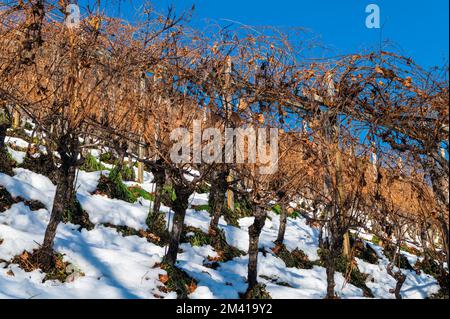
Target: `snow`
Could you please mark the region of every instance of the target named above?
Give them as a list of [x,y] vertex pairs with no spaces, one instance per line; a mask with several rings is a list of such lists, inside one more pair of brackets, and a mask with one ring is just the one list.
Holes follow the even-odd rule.
[[24,140],[20,138],[7,136],[5,139],[5,143],[17,147],[24,149],[25,149],[28,147],[29,143]]
[[14,197],[20,197],[26,200],[37,200],[41,202],[50,210],[53,205],[53,199],[56,189],[56,188],[48,178],[42,175],[31,172],[31,171],[20,168],[17,168],[13,170],[15,174],[13,178],[5,174],[0,173],[0,185],[6,188],[7,191]]
[[[360,271],[369,275],[369,279],[366,283],[376,298],[391,299],[395,297],[389,290],[395,287],[396,283],[395,279],[390,276],[387,272],[387,267],[389,261],[382,252],[382,248],[378,246],[368,243],[377,253],[380,258],[381,259],[377,265],[370,264],[360,259],[356,258]],[[401,294],[403,298],[412,299],[421,299],[439,291],[440,286],[439,286],[434,278],[424,273],[418,274],[414,271],[402,269],[403,274],[407,275],[406,281],[405,281],[401,290]],[[399,268],[394,268],[393,271],[396,272]],[[408,254],[403,252],[401,253]]]
[[[162,285],[158,279],[160,274],[165,274],[164,270],[152,266],[161,261],[161,257],[164,253],[163,248],[150,244],[145,240],[135,236],[123,237],[113,229],[100,226],[91,231],[82,230],[80,233],[74,225],[63,224],[58,227],[57,238],[55,242],[55,249],[63,254],[65,259],[72,263],[86,275],[71,283],[60,283],[53,281],[42,282],[44,275],[37,270],[27,274],[14,264],[0,270],[0,298],[155,298],[153,294],[157,294],[165,297],[172,298],[176,297],[173,293],[165,294],[156,288]],[[29,251],[38,247],[38,243],[42,241],[45,230],[45,223],[49,217],[48,211],[31,212],[23,203],[19,203],[0,215],[0,233],[4,241],[0,248],[0,259],[8,260],[25,250]],[[6,274],[11,270],[14,276]]]
[[86,172],[79,170],[77,173],[77,184],[76,189],[79,194],[88,195],[91,193],[95,192],[96,188],[97,188],[99,179],[101,175],[108,175],[109,171]]
[[145,220],[149,210],[149,206],[142,206],[139,202],[134,204],[127,203],[116,199],[111,199],[104,196],[98,195],[89,196],[78,193],[77,197],[84,210],[86,210],[88,213],[92,222],[96,224],[101,223],[109,223],[120,226],[128,226],[137,229],[146,229]]
[[[96,226],[92,231],[78,230],[78,226],[70,224],[59,224],[54,248],[64,255],[64,259],[85,274],[69,283],[51,281],[41,282],[45,275],[38,270],[27,273],[14,264],[7,265],[2,261],[8,261],[25,250],[32,251],[42,242],[52,206],[56,187],[47,177],[21,168],[15,168],[13,177],[0,173],[0,185],[4,187],[15,197],[37,200],[45,204],[45,209],[33,211],[21,201],[0,214],[0,292],[0,298],[176,298],[175,292],[163,293],[157,286],[163,286],[158,277],[166,272],[156,265],[162,261],[165,249],[136,236],[124,237],[114,229],[100,225],[105,223],[128,226],[138,230],[146,228],[145,222],[151,202],[142,198],[133,204],[99,195],[93,195],[101,175],[108,171],[90,173],[79,171],[77,175],[77,198]],[[267,285],[267,290],[273,298],[323,298],[326,293],[326,268],[315,266],[311,269],[287,268],[283,261],[274,255],[271,249],[278,233],[279,217],[272,212],[268,212],[268,218],[262,232],[259,245],[264,252],[258,255],[259,281]],[[248,254],[226,262],[220,262],[217,269],[207,268],[208,257],[217,257],[217,252],[210,246],[194,247],[184,242],[180,247],[182,251],[179,255],[178,266],[199,282],[197,288],[189,297],[194,299],[209,298],[236,298],[248,288],[246,283]],[[304,218],[288,219],[285,244],[289,251],[298,248],[305,252],[310,260],[318,260],[318,230],[309,226]],[[381,258],[379,264],[373,265],[357,259],[359,270],[370,275],[367,284],[377,298],[395,298],[389,290],[395,287],[395,280],[386,273],[387,262],[381,247],[370,244]],[[404,298],[425,298],[439,289],[437,281],[429,276],[402,269],[407,276],[402,292]],[[219,227],[224,230],[228,243],[246,252],[248,248],[248,227],[254,222],[252,217],[239,219],[239,227],[228,225],[222,217],[219,222]],[[185,224],[208,232],[210,218],[208,212],[188,208],[186,215]],[[362,290],[344,281],[343,274],[336,273],[336,293],[343,298],[363,298]],[[194,206],[208,204],[208,194],[193,193],[189,203]],[[151,192],[153,186],[151,174],[146,172],[143,184],[128,182],[128,186],[137,185]],[[160,210],[166,215],[166,221],[172,220],[173,212],[163,205]],[[407,258],[414,262],[418,258],[408,253]]]
[[197,206],[208,205],[208,200],[209,194],[202,194],[194,192],[190,197],[189,201],[192,206]]
[[22,164],[25,158],[26,154],[26,152],[18,151],[11,149],[13,148],[7,147],[7,149],[9,153],[16,163],[17,162],[18,164]]

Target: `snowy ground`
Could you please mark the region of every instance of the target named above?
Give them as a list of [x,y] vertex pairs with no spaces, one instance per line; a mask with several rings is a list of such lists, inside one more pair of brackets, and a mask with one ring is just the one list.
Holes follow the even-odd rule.
[[[55,187],[48,178],[24,169],[15,169],[13,177],[0,173],[0,185],[7,189],[14,198],[19,196],[25,200],[39,200],[47,208],[32,212],[23,202],[17,203],[0,215],[0,298],[176,298],[176,293],[162,293],[157,286],[163,286],[159,279],[165,271],[156,266],[163,258],[165,249],[136,236],[124,237],[114,229],[105,227],[99,224],[110,223],[116,225],[124,225],[137,229],[145,229],[145,219],[151,203],[143,198],[132,204],[98,195],[90,195],[96,188],[101,172],[88,173],[79,171],[77,185],[78,199],[96,225],[94,229],[78,231],[78,225],[60,224],[54,248],[85,275],[70,282],[42,281],[45,275],[38,270],[27,273],[14,264],[7,265],[1,260],[8,261],[25,250],[31,251],[42,242],[52,203]],[[259,254],[259,280],[267,285],[267,289],[273,298],[323,298],[326,293],[326,274],[324,268],[316,266],[312,269],[287,268],[283,261],[272,254],[270,249],[277,234],[279,219],[277,215],[269,212],[269,217],[261,235],[260,246],[267,251],[266,256]],[[218,256],[211,246],[193,247],[189,244],[181,244],[182,252],[179,256],[179,266],[198,281],[198,286],[189,298],[238,298],[240,293],[246,291],[247,255],[223,263],[215,270],[203,265],[206,258]],[[318,231],[308,226],[302,218],[288,219],[285,244],[289,250],[298,248],[304,251],[311,261],[317,259]],[[376,298],[395,298],[389,291],[396,283],[386,272],[387,259],[383,255],[381,247],[372,245],[381,258],[378,265],[369,264],[361,260],[357,260],[360,271],[369,274],[367,285],[372,291]],[[408,276],[401,293],[406,298],[424,298],[440,289],[434,278],[424,274],[419,275],[412,271],[402,270]],[[225,232],[228,243],[244,251],[248,248],[247,228],[252,224],[252,218],[243,218],[239,221],[240,227],[234,227],[221,220],[219,225]],[[336,273],[336,291],[342,298],[363,298],[362,290],[345,282],[343,274]],[[207,212],[188,209],[186,224],[207,231],[210,218]],[[207,194],[194,194],[191,198],[191,205],[207,204]],[[152,191],[151,174],[147,173],[142,188]],[[168,220],[171,213],[169,208],[162,206]],[[15,160],[22,158],[21,154],[13,153]],[[24,145],[19,139],[13,141]]]

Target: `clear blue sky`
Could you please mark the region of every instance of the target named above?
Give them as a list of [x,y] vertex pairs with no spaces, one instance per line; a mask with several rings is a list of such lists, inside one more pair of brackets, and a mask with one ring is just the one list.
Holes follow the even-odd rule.
[[[383,27],[382,36],[383,40],[388,40],[396,45],[396,50],[405,55],[412,58],[422,66],[429,67],[446,63],[449,58],[449,0],[343,0],[339,1],[331,0],[181,0],[158,0],[152,2],[159,12],[164,12],[171,3],[179,12],[195,4],[196,8],[191,24],[200,28],[204,27],[207,19],[212,19],[224,25],[229,24],[224,19],[234,20],[251,26],[274,26],[283,28],[300,27],[306,28],[316,36],[320,36],[320,41],[325,45],[332,48],[335,54],[355,52],[380,45],[380,29],[366,29],[365,24],[366,15],[365,8],[370,3],[377,4],[381,10],[381,20]],[[129,18],[133,8],[139,8],[143,1],[139,0],[123,0],[120,6],[120,16]],[[113,11],[119,12],[116,4]]]

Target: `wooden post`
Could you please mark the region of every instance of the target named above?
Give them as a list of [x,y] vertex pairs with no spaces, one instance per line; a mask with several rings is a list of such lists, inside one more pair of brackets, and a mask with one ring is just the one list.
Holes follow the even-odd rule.
[[[229,210],[234,211],[235,207],[234,202],[234,194],[232,190],[230,189],[228,189],[227,192],[227,206]],[[231,171],[227,177],[227,182],[230,183],[233,181],[233,176]]]
[[[379,194],[380,190],[380,187],[378,179],[378,158],[376,152],[375,144],[373,144],[373,148],[374,150],[372,154],[372,163],[374,172],[374,176],[375,190],[376,194]],[[379,241],[378,245],[382,247],[383,247],[384,244],[381,238]],[[378,205],[376,202],[376,207],[378,207]]]
[[[341,218],[345,218],[344,213],[342,210],[343,203],[345,199],[345,193],[342,180],[342,154],[337,144],[336,151],[336,178],[338,197],[338,208],[341,212]],[[343,237],[343,254],[347,259],[351,259],[351,249],[349,232],[347,231]]]
[[[227,57],[227,59],[225,69],[225,90],[228,90],[230,85],[231,77],[230,77],[232,69],[232,62],[230,57]],[[229,96],[229,92],[225,92],[224,103],[225,101],[225,108],[227,120],[227,124],[228,124],[231,116],[232,110],[231,101],[231,97]],[[234,195],[233,191],[229,188],[228,187],[227,194],[227,206],[229,210],[234,211],[235,207],[234,202]],[[227,181],[229,184],[234,181],[233,180],[233,175],[231,169],[227,177]]]
[[[140,141],[140,142],[138,146],[138,155],[139,159],[138,164],[138,171],[137,182],[142,184],[144,181],[144,166],[142,160],[144,157],[144,150],[142,137],[141,136]],[[141,103],[142,105],[142,100],[145,92],[146,86],[146,84],[145,73],[142,73],[140,83],[140,89]]]
[[[138,171],[137,182],[142,184],[144,181],[144,165],[142,161],[138,161]],[[143,159],[144,155],[144,148],[141,143],[140,145],[139,143],[139,148],[138,155],[140,160]]]
[[20,126],[20,113],[18,111],[14,110],[13,111],[13,128],[19,128]]

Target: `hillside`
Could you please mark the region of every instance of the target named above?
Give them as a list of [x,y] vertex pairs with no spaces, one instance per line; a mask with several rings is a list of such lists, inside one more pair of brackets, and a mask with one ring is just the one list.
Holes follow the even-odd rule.
[[[0,212],[0,298],[176,298],[178,293],[168,286],[167,271],[160,268],[166,247],[157,244],[158,239],[147,233],[145,221],[151,202],[141,196],[134,204],[111,198],[96,191],[101,176],[108,176],[109,170],[89,172],[79,170],[77,174],[77,199],[93,224],[90,230],[70,223],[59,224],[54,248],[61,256],[61,274],[54,274],[47,280],[48,275],[37,269],[27,269],[27,254],[38,248],[42,241],[49,218],[56,187],[47,176],[20,167],[25,157],[26,140],[7,136],[6,141],[11,156],[17,163],[13,177],[0,172],[0,208],[5,207]],[[208,194],[193,193],[184,224],[189,227],[184,234],[177,264],[190,278],[188,298],[237,298],[247,290],[248,228],[252,223],[253,217],[239,218],[239,226],[229,225],[222,217],[218,225],[225,233],[227,243],[244,253],[225,262],[220,261],[218,253],[208,242],[209,215],[205,208],[208,204]],[[289,251],[300,251],[304,253],[304,265],[289,268],[279,255],[274,243],[278,233],[279,215],[270,211],[259,241],[258,278],[272,298],[324,298],[326,294],[326,269],[321,266],[319,252],[319,230],[300,215],[289,216],[284,244]],[[397,283],[387,272],[386,267],[389,262],[381,247],[372,242],[372,235],[359,232],[353,235],[377,254],[375,260],[355,258],[358,272],[363,274],[363,282],[374,298],[395,298],[390,291]],[[401,269],[407,277],[401,291],[403,298],[426,298],[439,291],[440,287],[435,279],[421,271]],[[367,292],[348,282],[349,274],[336,272],[336,293],[342,298],[367,298]],[[149,193],[153,190],[153,175],[146,171],[144,175],[144,183],[126,182],[127,187],[138,186]],[[413,267],[419,258],[403,250],[402,253]],[[166,221],[170,221],[173,214],[169,207],[163,205],[161,209],[165,214]],[[91,152],[98,159],[99,152]],[[103,162],[104,168],[111,167]],[[13,199],[8,205],[7,198]]]

